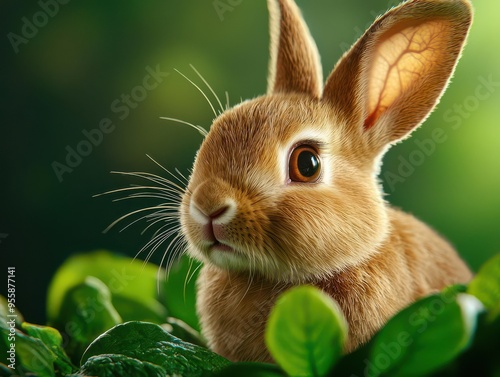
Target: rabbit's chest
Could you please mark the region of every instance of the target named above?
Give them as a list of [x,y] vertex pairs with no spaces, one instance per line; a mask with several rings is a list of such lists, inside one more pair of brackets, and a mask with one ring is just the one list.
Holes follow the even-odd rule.
[[271,362],[272,360],[264,344],[264,332],[269,313],[277,298],[287,287],[278,287],[269,283],[251,280],[245,276],[233,275],[229,276],[227,272],[205,266],[202,270],[198,282],[198,290],[197,307],[203,332],[209,343],[210,348],[228,359],[238,361],[250,360]]

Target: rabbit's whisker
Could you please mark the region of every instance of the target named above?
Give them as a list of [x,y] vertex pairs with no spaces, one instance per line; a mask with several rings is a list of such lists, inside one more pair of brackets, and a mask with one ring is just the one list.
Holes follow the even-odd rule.
[[178,190],[176,192],[183,194],[184,188],[180,186],[176,183],[170,180],[151,173],[141,172],[122,172],[112,171],[111,174],[118,174],[128,176],[133,176],[151,181],[171,190],[174,188]]
[[162,208],[170,209],[170,207],[158,206],[152,206],[154,207],[149,207],[136,210],[132,211],[127,214],[122,216],[107,227],[104,231],[104,233],[106,233],[117,224],[127,218],[138,213],[140,213],[145,211],[149,211],[157,209],[164,209]]
[[178,169],[179,168],[175,168],[175,173],[176,171],[177,175],[168,170],[151,156],[148,154],[146,154],[147,157],[159,167],[172,177],[178,182],[183,185],[187,185],[188,183],[188,178],[181,173]]
[[[164,231],[154,237],[143,246],[136,255],[137,257],[143,252],[150,248],[150,249],[145,259],[146,263],[150,259],[156,250],[170,237],[174,234],[178,233],[179,229],[180,228],[176,227],[169,230]],[[163,262],[164,257],[169,253],[165,253],[162,258],[162,262]],[[168,251],[171,244],[170,243],[166,250]],[[160,263],[160,269],[161,267],[162,263]]]
[[181,120],[176,118],[166,117],[160,117],[160,119],[168,120],[179,123],[187,125],[191,127],[197,131],[204,137],[206,137],[208,133],[208,131],[201,126],[197,125],[195,125],[186,121]]
[[[93,197],[97,197],[105,195],[113,194],[123,192],[137,190],[150,190],[154,191],[155,190],[160,191],[162,195],[168,196],[173,194],[171,193],[177,194],[175,195],[180,195],[183,193],[176,190],[175,191],[170,188],[161,187],[153,186],[145,186],[133,185],[133,186],[109,191],[99,194],[94,195]],[[121,199],[115,199],[112,201],[116,201]]]
[[[155,225],[160,222],[164,222],[165,224],[158,229],[157,229],[153,235],[153,237],[156,237],[163,229],[171,226],[171,225],[179,220],[177,214],[167,214],[153,213],[155,214],[151,214],[152,219],[147,219],[146,222],[152,222],[141,232],[141,236],[142,235],[149,229]],[[155,219],[154,221],[153,217],[157,217],[156,221]]]
[[196,69],[191,63],[190,66],[193,70],[204,83],[208,88],[216,99],[220,107],[221,111],[221,113],[225,111],[225,110],[219,98],[215,92],[209,84],[205,79]]
[[213,105],[208,97],[199,86],[190,79],[185,75],[178,70],[176,69],[174,69],[175,71],[183,77],[195,87],[203,96],[206,100],[210,106],[214,114],[215,118],[219,115],[216,111]]
[[[146,180],[154,184],[138,185],[112,190],[94,196],[100,196],[110,194],[125,194],[125,196],[113,199],[113,202],[134,199],[154,199],[163,202],[155,206],[150,206],[132,211],[120,217],[107,227],[104,232],[108,232],[113,226],[135,215],[141,215],[123,227],[120,232],[143,220],[147,224],[140,234],[142,235],[149,230],[158,227],[149,241],[136,253],[135,258],[147,251],[144,262],[145,265],[157,250],[168,241],[157,272],[159,278],[162,272],[162,265],[166,269],[164,278],[168,278],[168,271],[175,262],[185,250],[187,243],[180,231],[180,214],[179,210],[183,195],[189,191],[183,187],[188,184],[188,178],[177,169],[173,172],[169,171],[148,154],[148,158],[169,175],[171,179],[147,172],[121,172],[113,171],[112,173]],[[160,282],[158,278],[158,291],[160,288]]]
[[[196,273],[203,265],[200,263],[190,274],[188,270],[187,278],[185,284],[186,285],[191,281],[196,274]],[[191,259],[190,265],[190,269],[191,269],[194,262],[194,259]]]
[[[157,212],[150,214],[145,215],[133,221],[129,224],[125,226],[118,232],[122,232],[133,225],[138,222],[146,219],[146,221],[151,221],[153,220],[149,220],[153,217],[157,217],[160,215],[158,215],[160,211],[157,211]],[[170,224],[176,221],[177,220],[177,216],[169,210],[165,213],[161,215],[162,217],[161,219],[156,221],[164,221],[168,224]],[[141,233],[142,236],[148,228],[149,228],[151,224],[147,227]]]
[[230,108],[230,105],[229,94],[226,90],[225,94],[226,98],[226,110]]

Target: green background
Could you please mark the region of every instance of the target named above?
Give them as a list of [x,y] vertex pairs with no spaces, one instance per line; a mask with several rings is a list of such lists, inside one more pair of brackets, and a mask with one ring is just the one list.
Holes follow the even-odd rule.
[[[176,117],[209,128],[213,115],[209,106],[192,85],[173,70],[178,70],[196,80],[188,64],[194,64],[222,98],[227,90],[231,104],[265,93],[268,55],[268,27],[265,0],[221,0],[232,9],[218,15],[213,1],[72,1],[60,6],[58,12],[15,52],[8,38],[10,32],[21,36],[25,17],[30,21],[41,9],[39,3],[8,0],[0,4],[1,112],[0,158],[1,163],[0,230],[0,250],[2,271],[7,265],[16,267],[18,307],[30,322],[41,323],[44,319],[45,293],[51,276],[65,258],[75,252],[106,248],[132,256],[150,239],[152,232],[140,235],[144,222],[119,233],[119,226],[106,234],[101,233],[114,219],[146,203],[122,202],[112,203],[111,197],[92,198],[94,194],[140,182],[133,179],[108,174],[111,170],[162,173],[145,155],[151,155],[169,169],[177,168],[187,173],[202,137],[188,127],[161,120],[160,116]],[[500,131],[499,127],[500,85],[480,89],[482,99],[478,99],[476,90],[483,80],[500,83],[499,2],[477,0],[475,20],[467,46],[452,83],[435,112],[409,140],[391,149],[384,161],[382,177],[389,172],[397,174],[402,160],[418,149],[416,140],[430,139],[433,129],[442,128],[447,138],[410,175],[392,187],[386,184],[389,201],[426,221],[451,240],[474,270],[491,255],[500,251]],[[373,20],[396,2],[353,0],[297,0],[321,51],[325,77],[349,44],[355,41]],[[85,138],[81,131],[97,128],[101,120],[109,116],[116,128],[70,173],[64,174],[60,183],[52,167],[54,161],[65,163],[67,145],[73,148]],[[147,65],[171,74],[122,120],[111,109],[112,103],[142,83]],[[151,259],[158,264],[161,258],[161,249]],[[464,106],[464,112],[459,116],[455,106]],[[6,284],[0,284],[0,293],[5,294]]]

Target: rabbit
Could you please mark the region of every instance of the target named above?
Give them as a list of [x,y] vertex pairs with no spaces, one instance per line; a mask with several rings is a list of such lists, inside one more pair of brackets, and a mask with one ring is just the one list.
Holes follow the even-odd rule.
[[197,309],[203,334],[212,350],[233,361],[274,362],[265,346],[264,335],[267,318],[279,295],[293,286],[309,284],[320,288],[338,302],[349,327],[345,352],[351,352],[364,343],[397,312],[417,299],[455,283],[466,283],[473,275],[450,244],[427,225],[387,203],[378,178],[382,156],[394,144],[406,138],[423,122],[439,101],[460,57],[472,20],[472,7],[468,0],[409,0],[394,8],[379,18],[339,61],[324,84],[318,51],[297,5],[291,0],[268,0],[271,44],[267,94],[241,103],[227,110],[215,119],[196,156],[192,172],[180,205],[181,228],[188,245],[188,254],[203,263],[197,282]]

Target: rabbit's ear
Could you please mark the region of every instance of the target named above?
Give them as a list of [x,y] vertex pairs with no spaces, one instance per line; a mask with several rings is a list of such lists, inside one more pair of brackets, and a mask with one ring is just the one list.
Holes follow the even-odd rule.
[[341,59],[327,80],[323,94],[323,101],[329,102],[344,118],[353,133],[359,133],[373,152],[378,153],[388,145],[403,138],[422,123],[438,102],[453,72],[463,47],[472,19],[472,10],[468,0],[412,0],[394,8],[376,21],[370,28]]
[[274,93],[283,92],[287,93],[296,92],[309,94],[317,98],[321,97],[323,79],[319,55],[315,44],[296,4],[291,0],[268,0],[268,5],[270,16],[270,35],[271,39],[268,84],[268,93]]

